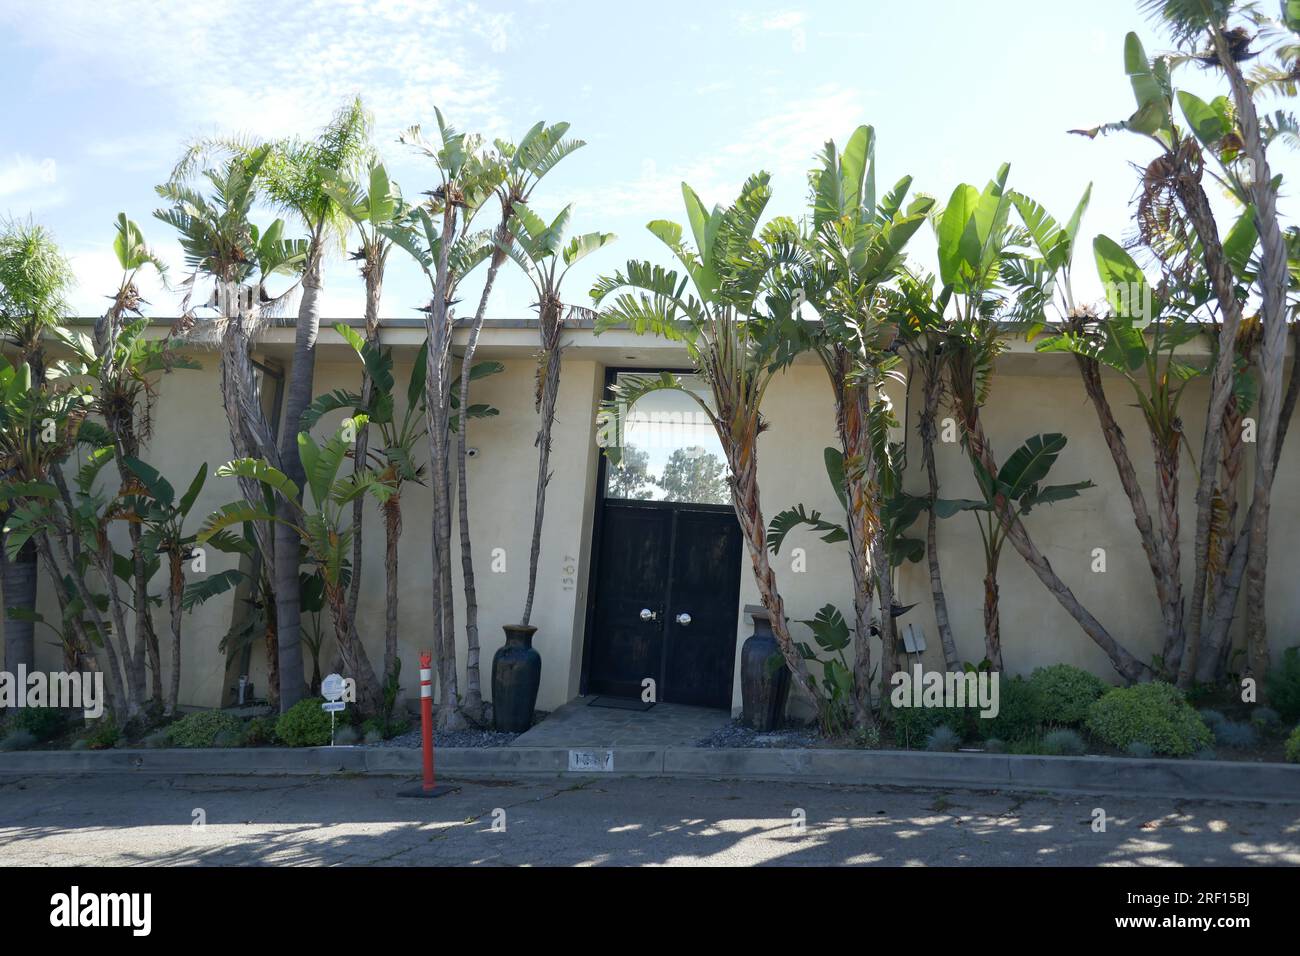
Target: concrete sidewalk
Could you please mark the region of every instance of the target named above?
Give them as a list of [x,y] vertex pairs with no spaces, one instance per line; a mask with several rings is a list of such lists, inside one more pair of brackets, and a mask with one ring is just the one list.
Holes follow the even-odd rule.
[[[459,779],[601,776],[735,779],[1030,792],[1095,793],[1300,804],[1300,765],[1191,760],[1044,756],[815,749],[716,749],[692,747],[517,747],[438,749],[435,759],[438,776]],[[421,752],[412,748],[325,747],[168,750],[34,751],[0,753],[0,780],[15,775],[114,773],[216,775],[224,774],[417,776],[421,769]]]
[[[1300,865],[1300,808],[1232,805],[1167,798],[1022,796],[933,789],[908,791],[787,781],[776,783],[688,779],[582,778],[512,782],[463,781],[460,791],[436,800],[403,800],[394,794],[405,783],[385,778],[133,776],[0,778],[0,866],[57,865],[644,865],[756,865],[1023,866]],[[1093,830],[1098,809],[1106,814],[1105,832]]]
[[515,740],[511,746],[568,748],[581,747],[621,747],[644,748],[689,747],[731,723],[727,711],[658,702],[645,711],[621,709],[591,705],[599,695],[579,696],[560,707]]

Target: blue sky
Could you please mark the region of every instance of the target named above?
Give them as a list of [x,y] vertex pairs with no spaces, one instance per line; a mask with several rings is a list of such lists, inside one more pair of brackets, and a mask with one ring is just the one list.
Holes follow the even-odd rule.
[[[1129,163],[1148,161],[1151,149],[1127,134],[1091,142],[1065,130],[1128,116],[1133,102],[1121,65],[1124,32],[1136,28],[1153,52],[1164,43],[1131,0],[1098,0],[1086,5],[1035,0],[896,2],[885,0],[810,0],[800,3],[655,2],[399,2],[395,0],[174,0],[68,0],[47,4],[0,0],[0,79],[8,111],[0,146],[0,213],[33,216],[50,227],[74,261],[80,283],[71,301],[79,314],[97,314],[118,279],[109,244],[116,212],[126,211],[183,278],[181,254],[167,226],[151,218],[158,202],[152,187],[165,178],[185,142],[217,132],[311,135],[350,94],[359,92],[376,117],[376,139],[396,179],[412,198],[435,181],[428,161],[395,142],[398,131],[414,123],[432,124],[435,104],[459,128],[516,138],[536,120],[567,120],[588,146],[568,159],[538,188],[533,207],[547,216],[573,201],[575,229],[617,232],[621,240],[573,270],[565,298],[585,304],[592,277],[635,256],[663,257],[643,225],[656,217],[682,220],[680,182],[689,181],[709,204],[731,198],[749,173],[767,168],[774,176],[773,213],[800,214],[805,202],[804,172],[827,137],[843,141],[860,122],[876,127],[878,178],[884,184],[910,172],[915,188],[944,199],[962,180],[982,185],[1002,161],[1012,162],[1011,183],[1064,219],[1090,180],[1095,190],[1083,232],[1124,236],[1137,176]],[[362,313],[362,284],[353,266],[338,256],[326,272],[324,315],[334,319]],[[395,254],[382,308],[385,316],[411,316],[429,294],[421,273]],[[497,318],[529,316],[529,287],[516,275],[499,282],[488,314]],[[159,287],[146,290],[156,315],[175,315],[180,297]],[[921,261],[933,261],[929,232],[913,244]],[[477,283],[463,286],[466,313],[477,300]],[[1204,94],[1206,78],[1188,74],[1186,85]]]

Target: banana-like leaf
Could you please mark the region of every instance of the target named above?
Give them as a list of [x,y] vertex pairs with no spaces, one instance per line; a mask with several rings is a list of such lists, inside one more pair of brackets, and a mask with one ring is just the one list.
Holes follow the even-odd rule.
[[257,481],[289,501],[297,501],[301,491],[290,478],[263,459],[244,458],[231,461],[218,467],[215,473],[217,477],[239,477]]
[[826,543],[836,543],[847,541],[848,536],[843,526],[834,522],[823,519],[820,512],[815,509],[808,513],[801,503],[776,514],[771,520],[768,529],[768,548],[774,554],[778,554],[788,534],[800,526],[807,526],[815,533],[821,536],[821,540]]
[[189,611],[211,599],[235,588],[245,579],[246,575],[241,571],[232,569],[212,574],[208,574],[198,581],[186,585],[182,596],[182,606],[184,610]]

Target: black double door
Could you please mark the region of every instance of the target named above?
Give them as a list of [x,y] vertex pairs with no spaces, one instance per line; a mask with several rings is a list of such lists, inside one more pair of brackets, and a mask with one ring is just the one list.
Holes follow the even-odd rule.
[[589,618],[587,692],[641,698],[646,677],[655,680],[656,700],[725,709],[731,704],[743,540],[733,510],[725,507],[616,500],[606,500],[603,507],[592,613]]

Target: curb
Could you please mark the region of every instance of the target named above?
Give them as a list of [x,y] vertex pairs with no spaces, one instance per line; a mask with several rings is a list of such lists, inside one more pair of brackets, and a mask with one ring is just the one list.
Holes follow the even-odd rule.
[[[739,779],[884,786],[1091,793],[1300,804],[1300,765],[1189,760],[1082,757],[814,749],[592,748],[587,749],[504,747],[438,750],[435,757],[437,773],[451,778],[600,776]],[[324,747],[184,750],[31,751],[0,753],[0,775],[135,773],[215,775],[308,775],[359,774],[415,776],[421,772],[421,750],[401,748]]]

